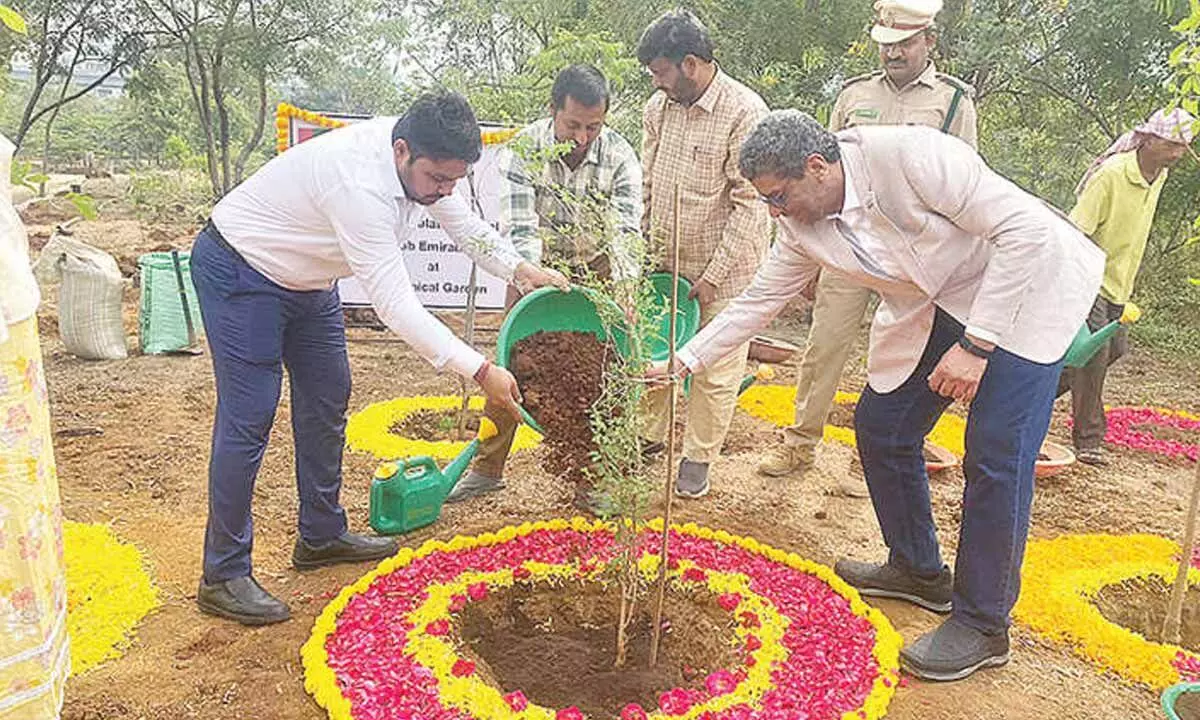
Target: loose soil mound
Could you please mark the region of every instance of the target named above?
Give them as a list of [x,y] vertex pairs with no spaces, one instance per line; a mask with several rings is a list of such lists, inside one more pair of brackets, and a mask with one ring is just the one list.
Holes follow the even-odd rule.
[[506,593],[495,593],[482,602],[469,604],[461,624],[463,638],[479,658],[480,673],[507,693],[520,689],[530,701],[551,708],[576,706],[591,717],[616,717],[626,704],[636,702],[648,710],[656,708],[659,694],[678,687],[702,687],[708,674],[720,668],[736,668],[735,639],[729,614],[721,610],[710,596],[668,593],[664,614],[665,629],[657,666],[648,668],[650,617],[645,602],[631,629],[625,669],[614,668],[619,589],[591,583],[563,588],[516,586]]
[[460,435],[457,429],[459,411],[455,410],[449,411],[422,410],[413,412],[391,426],[390,432],[405,438],[434,442],[450,440],[459,441],[472,439],[478,431],[481,412],[468,409],[464,432]]
[[590,423],[590,410],[601,394],[604,373],[609,359],[610,348],[589,332],[538,332],[517,342],[513,349],[513,372],[522,390],[524,405],[543,428],[547,450],[544,465],[548,472],[576,483],[586,483],[584,469],[590,464],[591,454],[596,448]]
[[[1096,596],[1095,603],[1103,615],[1112,622],[1139,633],[1151,641],[1161,641],[1161,633],[1170,594],[1170,587],[1159,578],[1151,578],[1145,581],[1132,580],[1103,588]],[[1200,589],[1190,588],[1184,600],[1181,628],[1182,647],[1194,651],[1200,649]]]

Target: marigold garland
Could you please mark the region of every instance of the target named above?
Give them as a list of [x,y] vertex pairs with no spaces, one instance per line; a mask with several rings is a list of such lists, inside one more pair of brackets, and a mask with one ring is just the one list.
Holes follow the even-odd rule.
[[[750,415],[782,427],[791,426],[795,421],[795,387],[791,385],[757,385],[749,388],[739,397],[738,406]],[[948,450],[959,457],[965,456],[965,419],[950,413],[943,413],[928,437],[928,441]],[[838,442],[851,447],[856,446],[854,429],[826,424],[823,431],[823,439],[827,442]],[[853,406],[858,402],[861,394],[839,391],[835,395],[835,404]]]
[[[407,548],[343,591],[323,611],[302,651],[307,689],[335,720],[393,717],[466,717],[487,720],[582,718],[577,708],[550,709],[531,704],[519,690],[505,695],[476,677],[474,663],[460,655],[451,641],[451,621],[465,604],[516,582],[556,582],[597,577],[615,550],[611,525],[577,518],[506,527],[496,533],[428,542],[416,551]],[[750,539],[691,525],[675,527],[670,575],[672,582],[714,593],[737,627],[735,632],[746,661],[742,669],[716,671],[705,680],[705,690],[678,688],[662,694],[657,711],[630,710],[631,716],[658,718],[810,718],[814,720],[876,720],[884,715],[897,684],[900,638],[882,613],[870,607],[829,569]],[[662,526],[659,519],[643,534],[639,570],[649,578],[658,571],[655,538]]]
[[[394,425],[413,413],[422,410],[440,412],[457,410],[462,402],[459,396],[415,396],[403,397],[372,404],[349,417],[346,429],[346,440],[348,449],[368,453],[383,461],[424,455],[443,460],[455,458],[467,445],[468,441],[427,441],[402,437],[390,431]],[[541,435],[522,424],[517,431],[511,451],[516,452],[536,446],[541,442]],[[485,404],[484,397],[470,397],[468,406],[471,410],[482,411]]]
[[1145,425],[1163,427],[1200,433],[1200,416],[1183,411],[1157,407],[1106,407],[1107,429],[1105,441],[1112,444],[1174,458],[1185,458],[1195,462],[1200,456],[1200,441],[1193,443],[1157,438],[1151,430],[1137,429]]
[[66,569],[67,603],[68,612],[67,621],[71,644],[72,675],[79,675],[108,660],[120,657],[131,642],[135,627],[148,613],[161,605],[157,591],[145,569],[142,555],[134,545],[121,542],[107,525],[78,523],[67,521],[64,525],[64,558]]
[[[301,109],[287,103],[282,102],[277,105],[275,122],[276,136],[276,147],[278,154],[286,151],[290,146],[289,119],[296,118],[317,126],[331,129],[343,127],[348,123],[318,113]],[[494,130],[481,130],[481,139],[484,145],[504,144],[519,132],[519,128]]]
[[[1099,535],[1069,535],[1050,540],[1033,540],[1028,543],[1022,573],[1022,593],[1014,611],[1014,619],[1046,638],[1071,645],[1075,652],[1100,668],[1114,672],[1127,680],[1159,690],[1195,675],[1200,666],[1200,657],[1178,646],[1149,641],[1138,633],[1108,621],[1094,603],[1094,598],[1104,587],[1130,580],[1160,579],[1168,585],[1175,581],[1179,545],[1165,538],[1149,535],[1114,536]],[[1200,583],[1200,571],[1190,570],[1189,584]]]

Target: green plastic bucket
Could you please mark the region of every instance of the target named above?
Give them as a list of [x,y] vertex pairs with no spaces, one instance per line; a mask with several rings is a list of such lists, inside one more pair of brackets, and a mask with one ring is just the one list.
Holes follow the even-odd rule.
[[[593,292],[574,287],[568,293],[552,288],[540,288],[522,297],[508,313],[500,329],[497,342],[497,364],[510,369],[512,349],[517,342],[538,332],[590,332],[602,341],[610,339],[594,301],[607,302],[610,312],[620,314],[620,309],[609,300]],[[655,273],[649,277],[654,293],[653,315],[659,323],[651,341],[650,360],[666,360],[668,353],[669,313],[664,310],[670,303],[671,275],[666,273]],[[685,279],[680,277],[678,286],[677,349],[692,338],[699,329],[700,310],[698,301],[686,299],[692,285]],[[613,329],[612,339],[619,353],[629,354],[628,337],[618,329]],[[529,425],[540,432],[540,428],[522,408],[522,415]]]

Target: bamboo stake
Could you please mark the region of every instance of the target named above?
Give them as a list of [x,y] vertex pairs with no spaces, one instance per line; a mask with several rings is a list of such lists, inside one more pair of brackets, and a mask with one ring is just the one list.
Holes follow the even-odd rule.
[[657,582],[656,598],[652,621],[652,634],[649,661],[651,667],[656,666],[661,639],[661,626],[665,597],[669,535],[672,517],[672,502],[675,477],[675,436],[676,410],[678,395],[678,381],[673,372],[676,358],[680,229],[680,193],[678,183],[674,188],[673,208],[672,257],[672,278],[670,304],[668,351],[669,404],[668,411],[667,456],[666,482],[664,490],[665,506],[660,552],[660,564]]
[[[464,341],[468,346],[473,346],[475,329],[477,264],[472,260],[467,287],[467,301],[464,334]],[[470,388],[465,377],[460,377],[460,389],[461,403],[459,412],[456,432],[459,439],[467,439],[466,426],[470,393]],[[482,208],[477,195],[474,180],[473,169],[467,175],[473,207],[480,217],[483,218]]]
[[1189,506],[1181,549],[1179,565],[1162,631],[1163,642],[1179,645],[1181,638],[1182,609],[1188,585],[1187,580],[1195,540],[1198,508],[1200,508],[1200,458],[1196,463],[1196,476],[1191,489]]

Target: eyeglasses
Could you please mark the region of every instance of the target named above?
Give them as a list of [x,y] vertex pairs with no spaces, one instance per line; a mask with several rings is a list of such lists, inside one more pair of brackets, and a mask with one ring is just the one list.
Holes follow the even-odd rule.
[[777,208],[782,209],[786,208],[787,198],[787,190],[781,190],[769,195],[765,195],[759,194],[760,201]]

